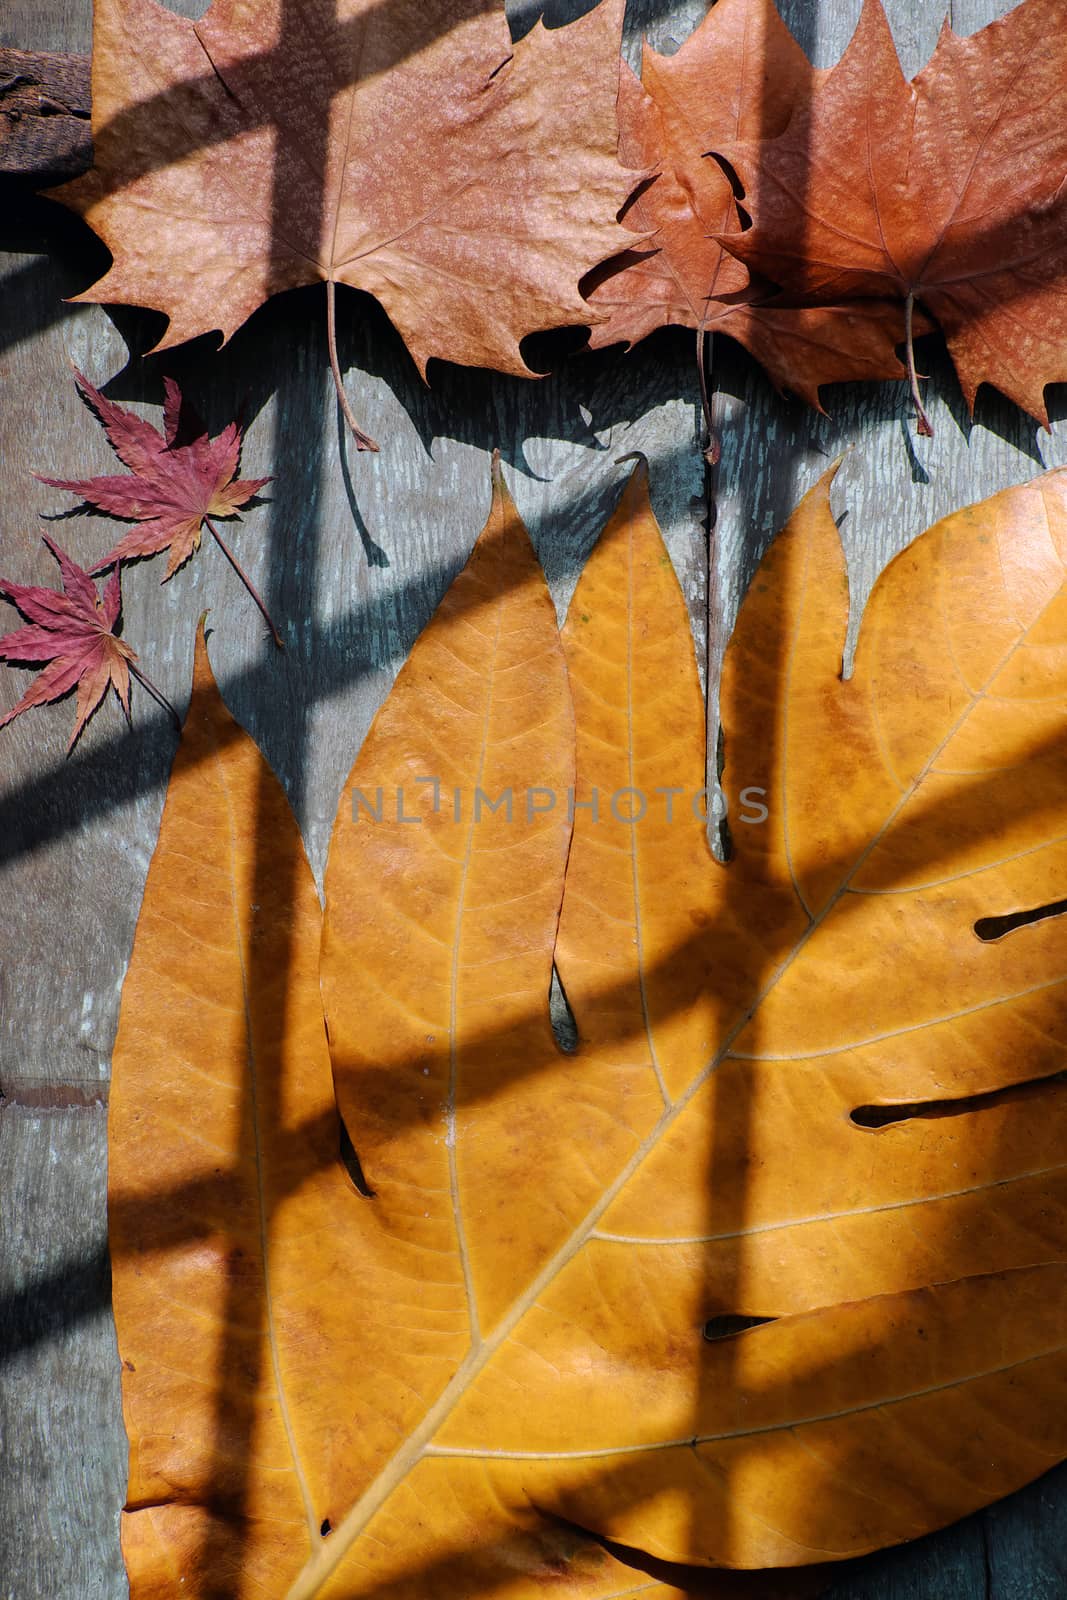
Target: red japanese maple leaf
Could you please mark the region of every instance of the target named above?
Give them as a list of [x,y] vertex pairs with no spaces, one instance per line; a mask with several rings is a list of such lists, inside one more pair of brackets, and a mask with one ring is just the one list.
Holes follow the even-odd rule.
[[29,623],[0,638],[0,659],[27,665],[48,664],[13,708],[0,718],[0,728],[31,707],[55,701],[77,687],[76,720],[68,748],[72,748],[88,719],[112,686],[128,718],[130,670],[140,677],[135,666],[136,654],[114,632],[121,611],[120,570],[118,566],[100,594],[89,575],[47,536],[44,541],[60,566],[64,592],[0,580],[0,595],[21,612]]
[[165,379],[164,430],[162,435],[150,423],[110,401],[75,369],[77,387],[100,419],[113,449],[130,473],[66,481],[38,475],[43,483],[76,493],[96,509],[138,523],[91,569],[98,574],[120,561],[170,551],[164,582],[198,549],[205,525],[222,549],[264,615],[279,647],[282,643],[263,602],[210,518],[234,516],[270,479],[237,479],[243,433],[237,423],[230,423],[213,440],[172,379]]

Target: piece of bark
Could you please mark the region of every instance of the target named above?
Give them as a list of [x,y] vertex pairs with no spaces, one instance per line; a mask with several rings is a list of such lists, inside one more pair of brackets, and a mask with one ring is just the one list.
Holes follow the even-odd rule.
[[39,186],[76,176],[88,169],[92,161],[90,118],[90,78],[89,57],[57,53],[35,53],[0,47],[0,176],[18,178]]

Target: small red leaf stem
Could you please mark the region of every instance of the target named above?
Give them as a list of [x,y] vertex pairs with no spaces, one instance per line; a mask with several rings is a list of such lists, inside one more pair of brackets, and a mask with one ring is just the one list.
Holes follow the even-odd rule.
[[336,281],[331,277],[326,281],[327,297],[327,330],[329,358],[339,404],[353,436],[357,450],[379,452],[379,445],[358,426],[345,392],[338,358],[336,336]]
[[128,665],[131,673],[135,678],[157,703],[170,714],[173,719],[178,732],[181,733],[182,726],[181,719],[175,707],[163,693],[152,681],[134,662],[130,661]]
[[264,601],[211,520],[205,516],[204,523],[214,538],[259,609],[270,630],[273,640],[278,649],[284,649],[284,643],[272,619]]

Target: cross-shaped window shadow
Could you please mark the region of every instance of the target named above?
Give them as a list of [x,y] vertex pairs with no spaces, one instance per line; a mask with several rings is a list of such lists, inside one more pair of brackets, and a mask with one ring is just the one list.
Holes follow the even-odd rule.
[[[255,1421],[252,1409],[222,1412],[228,1394],[263,1377],[263,1344],[259,1345],[260,1372],[249,1372],[246,1346],[223,1342],[220,1350],[219,1433],[231,1458],[244,1430],[245,1460],[251,1465],[255,1455]],[[706,1285],[709,1302],[743,1305],[745,1293],[745,1213],[743,1191],[733,1193],[731,1213],[721,1219],[722,1231],[736,1239],[732,1252],[727,1251],[715,1281]],[[253,78],[268,70],[275,55],[284,60],[290,47],[303,46],[306,40],[309,7],[294,0],[283,0],[280,36],[270,51],[248,63],[226,83],[229,94],[254,96]],[[708,1152],[708,1191],[713,1199],[725,1187],[723,1174],[736,1164],[738,1139],[743,1145],[753,1112],[750,1106],[734,1101],[719,1122],[725,1141]],[[279,615],[285,615],[286,568],[291,549],[291,529],[275,514],[270,527],[271,554],[268,605]],[[312,175],[326,172],[325,151],[328,134],[326,118],[312,118],[302,132],[302,163]],[[270,225],[278,239],[290,237],[293,228],[292,185],[277,181]],[[327,199],[322,185],[313,181],[300,195],[299,224],[315,233],[315,218],[326,214]],[[270,1119],[278,1110],[249,1081],[243,1123],[251,1139],[255,1118]],[[305,744],[313,707],[303,704],[293,724],[293,772],[299,774],[301,744]],[[301,560],[313,568],[321,530],[312,512],[301,530]],[[248,1281],[233,1285],[230,1319],[235,1327],[248,1322]],[[109,132],[137,150],[136,118],[150,115],[150,101],[127,115],[134,120],[120,128],[121,118]],[[448,1593],[449,1570],[408,1574],[408,1581],[424,1581],[427,1593]],[[189,1213],[189,1233],[164,1242],[177,1247],[188,1237],[196,1237],[196,1187],[188,1194],[173,1198]],[[285,418],[280,407],[276,413],[274,451],[279,460],[288,446],[289,431],[299,419]],[[257,863],[257,874],[277,891],[277,862],[265,857]],[[301,1130],[309,1135],[305,1149],[332,1144],[334,1129]],[[333,41],[348,51],[355,36],[348,22],[336,25]],[[208,1545],[199,1558],[208,1572],[222,1554]],[[181,90],[192,97],[215,85],[213,77]],[[772,667],[772,677],[785,678],[784,647]],[[240,1491],[232,1502],[236,1520],[240,1522],[242,1503]],[[284,287],[284,270],[278,266],[275,287]],[[258,1308],[261,1321],[266,1314],[262,1293]],[[620,1477],[618,1493],[624,1499],[627,1489]],[[305,1170],[298,1161],[294,1169],[297,1180]],[[725,1517],[729,1519],[729,1493],[724,1497]],[[293,798],[299,810],[299,778]],[[729,1541],[728,1525],[719,1534]],[[736,916],[743,917],[744,906],[737,906]],[[462,1559],[462,1551],[456,1551],[456,1566]],[[229,1591],[220,1586],[218,1600]],[[269,1236],[270,1217],[263,1219]],[[338,666],[339,675],[352,669]]]

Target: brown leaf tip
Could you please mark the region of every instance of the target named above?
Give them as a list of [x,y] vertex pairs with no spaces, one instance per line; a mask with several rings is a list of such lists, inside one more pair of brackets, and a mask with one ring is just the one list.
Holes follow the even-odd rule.
[[635,450],[615,458],[615,465],[624,465],[633,461],[635,465],[629,481],[633,484],[647,483],[649,475],[649,468],[647,456],[643,452]]
[[501,453],[498,447],[493,450],[491,462],[492,505],[491,512],[498,512],[514,517],[518,516],[514,500],[503,474],[501,457]]
[[198,619],[195,638],[192,683],[192,694],[194,698],[204,693],[217,691],[217,686],[211,666],[207,648],[207,620],[209,613],[206,609]]

